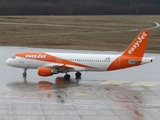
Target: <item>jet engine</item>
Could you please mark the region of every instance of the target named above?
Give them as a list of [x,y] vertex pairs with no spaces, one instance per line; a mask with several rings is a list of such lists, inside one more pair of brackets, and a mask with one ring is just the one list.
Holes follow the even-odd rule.
[[39,76],[52,76],[54,74],[58,74],[58,71],[54,71],[52,68],[43,67],[39,67],[37,71]]

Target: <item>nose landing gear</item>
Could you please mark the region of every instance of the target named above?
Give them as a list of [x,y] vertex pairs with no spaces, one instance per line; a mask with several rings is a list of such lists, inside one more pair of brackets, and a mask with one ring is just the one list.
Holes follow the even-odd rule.
[[24,68],[24,72],[21,74],[25,77],[27,75],[26,70],[27,72],[27,68]]

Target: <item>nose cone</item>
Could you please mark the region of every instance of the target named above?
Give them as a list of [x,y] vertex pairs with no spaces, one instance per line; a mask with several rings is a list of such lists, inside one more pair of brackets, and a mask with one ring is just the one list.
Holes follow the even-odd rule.
[[10,66],[11,66],[11,59],[10,58],[6,60],[6,64]]

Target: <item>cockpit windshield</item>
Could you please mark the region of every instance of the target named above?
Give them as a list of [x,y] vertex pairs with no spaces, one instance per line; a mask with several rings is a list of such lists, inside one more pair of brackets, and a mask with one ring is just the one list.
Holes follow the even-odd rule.
[[12,55],[12,59],[15,59],[17,57],[13,56]]

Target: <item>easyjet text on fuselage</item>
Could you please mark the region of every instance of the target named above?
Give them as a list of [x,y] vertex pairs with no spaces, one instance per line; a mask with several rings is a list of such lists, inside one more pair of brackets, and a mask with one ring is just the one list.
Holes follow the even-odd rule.
[[38,55],[34,54],[26,54],[25,57],[28,58],[36,59],[37,58],[42,58],[40,59],[46,58],[46,55],[42,54],[36,54]]

